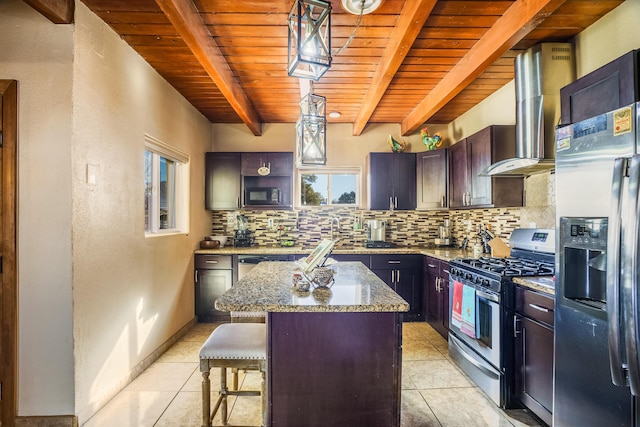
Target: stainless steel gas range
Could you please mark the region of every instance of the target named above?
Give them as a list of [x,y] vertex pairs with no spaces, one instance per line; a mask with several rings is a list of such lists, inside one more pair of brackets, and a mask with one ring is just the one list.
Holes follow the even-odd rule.
[[499,406],[505,407],[507,396],[506,364],[504,347],[506,336],[504,298],[504,287],[516,277],[531,276],[550,276],[554,274],[555,229],[514,229],[508,244],[511,249],[509,258],[482,257],[478,258],[460,258],[450,261],[449,298],[449,353],[453,361]]

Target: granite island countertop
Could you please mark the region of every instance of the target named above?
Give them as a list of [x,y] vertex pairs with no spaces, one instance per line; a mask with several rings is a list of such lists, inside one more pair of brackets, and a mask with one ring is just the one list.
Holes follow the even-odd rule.
[[[375,248],[354,247],[337,247],[332,250],[332,254],[407,254],[418,254],[433,257],[445,261],[449,261],[456,258],[463,258],[474,257],[473,251],[450,247],[427,248],[417,247]],[[304,247],[300,246],[294,247],[264,246],[240,247],[227,246],[217,249],[197,249],[194,254],[225,255],[247,255],[256,254],[265,255],[310,254],[315,247]]]
[[300,271],[297,262],[263,262],[258,265],[215,301],[215,308],[222,311],[309,312],[404,312],[409,310],[409,304],[388,286],[369,269],[360,262],[340,262],[330,266],[335,272],[335,282],[330,289],[320,288],[302,292],[295,290],[292,285],[292,273]]

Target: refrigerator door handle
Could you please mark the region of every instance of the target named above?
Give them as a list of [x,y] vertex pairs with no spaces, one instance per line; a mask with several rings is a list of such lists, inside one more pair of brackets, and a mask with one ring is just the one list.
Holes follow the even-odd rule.
[[620,245],[621,233],[622,193],[624,174],[626,167],[627,159],[617,158],[614,163],[612,186],[612,197],[611,210],[608,223],[607,252],[606,294],[607,302],[606,306],[609,321],[608,326],[609,353],[610,369],[613,384],[617,386],[626,386],[626,377],[623,365],[623,353],[624,349],[620,326],[622,318],[620,310]]
[[622,207],[627,211],[631,211],[632,215],[626,215],[623,219],[624,242],[622,246],[622,300],[625,341],[628,367],[629,371],[628,375],[630,390],[634,396],[640,396],[640,378],[639,339],[637,327],[638,323],[637,315],[639,306],[638,283],[638,248],[640,228],[638,218],[638,207],[640,188],[640,155],[636,155],[631,158],[629,168],[628,195],[629,207]]

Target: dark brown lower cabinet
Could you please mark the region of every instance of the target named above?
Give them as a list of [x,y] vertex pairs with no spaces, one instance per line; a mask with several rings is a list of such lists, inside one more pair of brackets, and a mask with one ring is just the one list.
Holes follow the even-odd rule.
[[446,339],[448,338],[449,322],[449,276],[448,278],[449,263],[430,257],[425,257],[424,270],[424,276],[425,300],[423,303],[425,310],[425,319],[436,331]]
[[267,386],[269,409],[267,426],[278,427],[298,426],[315,427],[338,426],[368,426],[391,427],[400,426],[401,332],[400,313],[383,312],[273,312],[267,316],[267,349],[268,353]]
[[553,319],[553,298],[516,286],[516,310],[513,314],[514,318],[514,339],[513,343],[514,355],[514,397],[547,424],[551,426],[552,418],[553,369],[554,340]]

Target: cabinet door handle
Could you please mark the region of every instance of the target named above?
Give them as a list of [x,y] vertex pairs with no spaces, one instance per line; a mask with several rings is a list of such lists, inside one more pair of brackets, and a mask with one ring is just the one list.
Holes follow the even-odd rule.
[[436,292],[440,292],[440,277],[436,277],[435,286],[435,288]]
[[394,283],[395,283],[395,270],[392,270],[391,273],[391,282]]
[[396,275],[396,282],[399,283],[400,281],[400,270],[396,270],[397,274]]
[[442,208],[446,207],[445,206],[445,196],[442,196],[441,205]]
[[513,324],[514,338],[516,338],[519,336],[517,335],[521,333],[522,332],[518,331],[518,325],[519,319],[514,314],[513,320]]
[[530,303],[527,305],[532,308],[542,312],[548,313],[550,310],[546,308],[535,304]]
[[391,195],[389,198],[389,205],[390,209],[393,209],[393,198]]
[[197,270],[194,270],[194,283],[198,283],[198,274]]
[[397,210],[398,204],[397,197],[394,197],[394,208],[396,208]]

